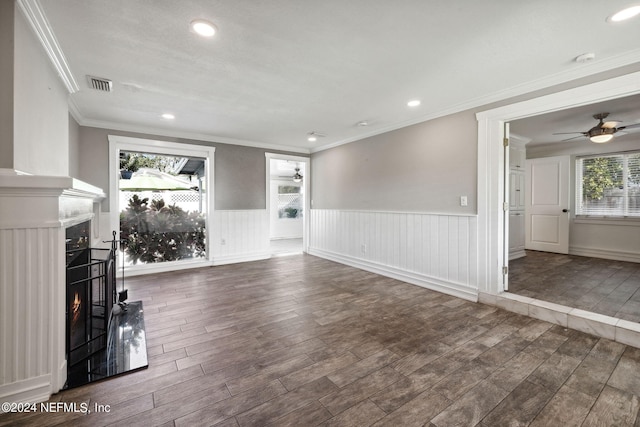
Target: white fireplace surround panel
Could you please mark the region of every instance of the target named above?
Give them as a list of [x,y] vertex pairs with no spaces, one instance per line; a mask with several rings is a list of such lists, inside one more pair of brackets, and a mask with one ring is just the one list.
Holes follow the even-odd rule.
[[[69,177],[51,176],[34,176],[2,171],[0,178],[0,402],[33,402],[44,401],[64,386],[67,373],[65,355],[65,228],[99,217],[100,201],[106,196],[101,189]],[[98,226],[94,220],[92,238],[99,238]]]

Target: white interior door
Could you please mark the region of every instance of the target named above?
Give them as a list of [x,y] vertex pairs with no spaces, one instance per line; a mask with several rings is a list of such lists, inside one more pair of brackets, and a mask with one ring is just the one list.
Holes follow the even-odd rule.
[[525,207],[526,217],[525,226],[526,232],[525,245],[526,249],[568,254],[569,241],[569,156],[550,157],[526,160],[526,202]]

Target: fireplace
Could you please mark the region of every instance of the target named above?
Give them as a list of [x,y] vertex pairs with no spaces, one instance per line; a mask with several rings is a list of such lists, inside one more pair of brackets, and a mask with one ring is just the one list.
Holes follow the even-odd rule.
[[90,220],[66,229],[66,321],[67,387],[72,387],[105,378],[109,373],[106,354],[112,306],[115,302],[115,244],[109,249],[93,248],[89,247],[91,224]]
[[[111,239],[108,215],[101,212],[101,202],[107,196],[101,189],[70,177],[25,175],[15,171],[0,169],[0,287],[2,294],[0,301],[0,342],[7,344],[0,345],[0,402],[34,402],[45,401],[69,384],[70,373],[83,378],[96,378],[106,372],[112,375],[146,367],[147,363],[142,302],[132,302],[116,316],[110,316],[113,288],[107,289],[114,277],[113,246],[102,242]],[[97,348],[103,346],[105,338],[101,333],[107,328],[106,340],[107,356],[104,367],[96,363]],[[77,267],[69,271],[72,282],[84,281],[85,285],[68,292],[66,265]],[[77,321],[72,332],[67,334],[67,321],[69,313]],[[81,233],[74,238],[66,236],[77,226]],[[94,300],[103,301],[100,308],[93,307]],[[123,337],[119,341],[108,337]]]
[[[101,232],[108,218],[100,209],[105,193],[99,188],[70,177],[25,175],[17,171],[0,169],[0,273],[0,288],[2,292],[0,311],[3,320],[0,324],[0,366],[0,401],[17,402],[32,402],[45,401],[65,386],[68,377],[67,356],[66,313],[71,307],[67,298],[66,273],[66,232],[68,228],[90,221],[91,229],[86,229],[87,246],[98,246],[109,231]],[[76,312],[83,316],[82,308],[78,304]]]

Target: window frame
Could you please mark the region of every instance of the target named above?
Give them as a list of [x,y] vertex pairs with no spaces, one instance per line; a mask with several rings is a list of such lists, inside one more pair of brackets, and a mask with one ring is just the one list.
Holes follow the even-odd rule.
[[[631,156],[640,155],[640,150],[635,150],[631,151],[625,151],[595,154],[576,156],[575,161],[575,181],[574,185],[575,195],[575,223],[597,223],[616,225],[629,225],[629,222],[636,222],[640,224],[640,211],[635,215],[629,215],[629,193],[628,180],[629,172],[628,161]],[[623,201],[623,215],[614,215],[586,213],[582,210],[583,190],[583,161],[588,159],[605,158],[607,157],[618,158],[622,158],[622,163]]]
[[[131,275],[145,274],[194,268],[213,265],[213,249],[212,240],[214,221],[214,206],[215,194],[214,179],[215,147],[206,145],[173,142],[115,135],[108,135],[109,145],[109,182],[110,230],[115,230],[117,234],[116,239],[120,238],[118,190],[119,164],[120,151],[131,151],[144,152],[156,154],[189,157],[200,157],[205,159],[205,187],[207,191],[206,222],[206,258],[173,262],[142,264],[125,267],[126,274]],[[117,268],[118,277],[122,274],[121,268]]]

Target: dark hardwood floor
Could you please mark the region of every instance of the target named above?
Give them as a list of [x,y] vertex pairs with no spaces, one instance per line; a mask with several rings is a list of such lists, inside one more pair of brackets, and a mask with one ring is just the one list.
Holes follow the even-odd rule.
[[296,255],[249,263],[128,278],[130,300],[144,301],[149,359],[149,369],[58,393],[51,400],[108,406],[109,412],[85,414],[70,413],[0,414],[0,425],[47,425],[100,426],[104,425],[225,426],[485,426],[640,426],[640,350],[481,304],[473,303],[307,255]]
[[509,291],[516,294],[593,312],[634,322],[640,323],[640,263],[628,262],[526,250],[528,256],[510,261],[510,276]]

